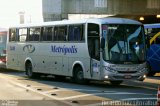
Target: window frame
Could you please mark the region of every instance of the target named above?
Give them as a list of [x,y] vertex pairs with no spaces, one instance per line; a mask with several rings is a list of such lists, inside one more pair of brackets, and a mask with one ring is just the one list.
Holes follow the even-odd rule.
[[[85,42],[85,24],[84,23],[82,24],[72,24],[68,25],[68,41],[71,42]],[[72,35],[73,39],[72,41],[70,37],[71,33],[70,35],[70,28],[72,27],[81,27],[80,31],[80,35],[81,34],[79,38],[80,38],[80,40],[76,40],[74,39],[75,37],[78,38],[78,37],[73,35],[73,37]],[[72,29],[72,31],[73,31],[73,30]]]
[[[41,29],[41,27],[28,27],[28,33],[27,40],[25,41],[30,42],[39,42],[41,38],[41,32],[42,34]],[[40,29],[39,34],[40,35],[36,34],[38,35],[38,39],[36,40],[35,41],[35,37],[29,35],[31,35],[30,31],[31,33],[31,29],[35,29],[38,28]],[[34,37],[32,39],[29,37]],[[34,36],[35,36],[35,35],[34,34]]]
[[[44,26],[42,27],[41,28],[41,34],[40,41],[45,42],[52,42],[53,41],[54,33],[54,26]],[[46,36],[46,28],[51,28],[51,40],[46,39],[46,40],[43,39],[44,35],[47,39],[48,35],[47,37],[48,33],[47,34]]]
[[[28,28],[25,27],[25,28],[18,28],[18,40],[16,41],[20,42],[26,42],[27,40],[28,32]],[[24,35],[20,35],[20,30],[22,29],[22,30],[26,29],[26,37],[24,41],[21,41],[20,38],[21,36],[25,36]]]

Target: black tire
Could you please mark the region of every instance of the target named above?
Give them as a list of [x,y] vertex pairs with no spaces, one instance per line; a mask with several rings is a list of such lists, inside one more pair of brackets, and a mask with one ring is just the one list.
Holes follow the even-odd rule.
[[154,72],[153,73],[151,67],[149,63],[147,63],[148,72],[147,76],[153,76],[157,73]]
[[146,75],[151,76],[153,76],[157,73],[149,71],[150,72]]
[[109,82],[113,85],[119,85],[124,81],[111,81]]
[[73,77],[74,81],[75,82],[79,84],[84,84],[85,82],[85,81],[82,68],[79,66],[75,68],[74,75]]
[[34,74],[32,70],[32,65],[29,61],[27,64],[26,62],[26,74],[29,78],[33,78],[34,76]]

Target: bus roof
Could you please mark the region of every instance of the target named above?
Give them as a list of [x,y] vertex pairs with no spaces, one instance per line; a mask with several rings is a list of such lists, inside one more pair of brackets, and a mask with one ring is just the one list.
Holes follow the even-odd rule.
[[144,28],[160,28],[160,23],[156,23],[158,24],[144,24]]
[[109,17],[111,18],[107,18],[93,19],[88,19],[87,22],[89,23],[90,22],[94,22],[94,23],[98,22],[100,24],[143,24],[138,21],[125,18],[121,18]]
[[124,18],[116,18],[110,17],[112,18],[96,18],[90,19],[74,20],[69,20],[53,21],[49,22],[37,23],[38,24],[34,23],[28,24],[23,24],[15,26],[12,26],[12,28],[17,27],[31,27],[38,26],[36,27],[41,26],[47,26],[58,25],[73,24],[89,23],[104,24],[136,24],[141,25],[143,24],[138,21],[133,20]]

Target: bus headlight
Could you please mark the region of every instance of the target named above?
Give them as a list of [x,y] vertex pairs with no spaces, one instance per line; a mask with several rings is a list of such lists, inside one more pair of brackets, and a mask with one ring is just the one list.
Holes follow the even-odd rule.
[[110,77],[106,75],[104,78],[107,79]]
[[146,75],[143,75],[143,78],[146,78]]

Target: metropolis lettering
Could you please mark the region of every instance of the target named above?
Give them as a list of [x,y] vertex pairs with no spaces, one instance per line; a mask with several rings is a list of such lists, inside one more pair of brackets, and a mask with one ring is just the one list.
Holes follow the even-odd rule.
[[60,46],[52,45],[51,47],[51,51],[55,53],[63,53],[64,55],[68,54],[72,54],[77,53],[78,49],[78,47],[77,49],[75,45],[74,45],[70,47],[66,47],[64,44],[64,46]]

